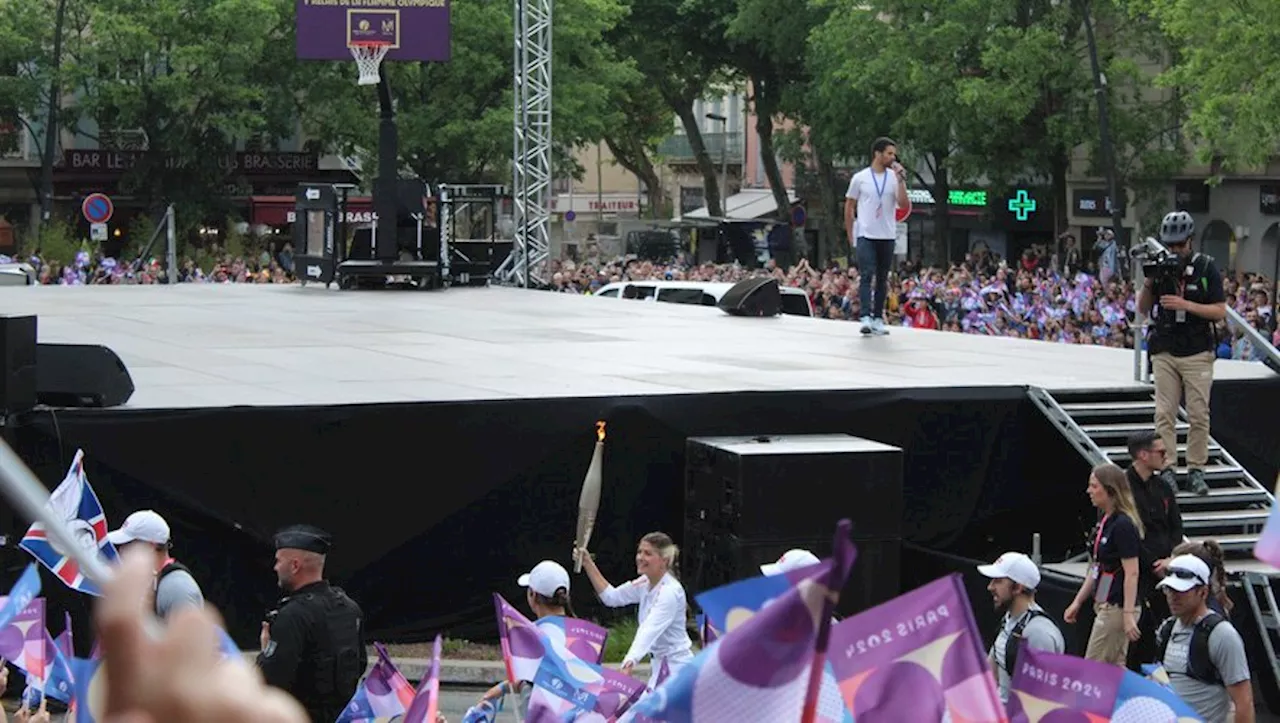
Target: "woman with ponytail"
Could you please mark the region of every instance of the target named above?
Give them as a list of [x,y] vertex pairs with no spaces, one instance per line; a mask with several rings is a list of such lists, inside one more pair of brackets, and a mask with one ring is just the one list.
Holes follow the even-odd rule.
[[1091,566],[1074,600],[1063,615],[1068,624],[1075,624],[1080,609],[1086,600],[1092,599],[1095,616],[1085,655],[1089,659],[1124,666],[1130,642],[1140,638],[1138,623],[1141,611],[1137,599],[1139,577],[1138,560],[1144,531],[1125,472],[1115,464],[1097,465],[1090,474],[1087,490],[1090,500],[1102,515],[1091,537]]
[[610,608],[639,604],[639,628],[622,664],[622,671],[629,674],[636,664],[647,656],[652,656],[648,686],[651,691],[693,659],[692,642],[687,631],[686,620],[687,599],[685,590],[675,576],[678,548],[666,533],[654,532],[646,535],[639,541],[635,561],[639,577],[619,587],[614,587],[602,574],[586,550],[575,549],[575,557],[582,560],[582,566],[601,601]]
[[[530,572],[521,575],[516,582],[526,589],[526,602],[535,618],[535,625],[555,624],[552,618],[575,617],[569,598],[570,584],[570,575],[563,566],[551,560],[544,560],[536,565]],[[490,688],[481,698],[480,704],[500,698],[507,693],[513,691],[507,681]],[[524,689],[523,683],[518,683],[514,692],[519,693]],[[527,701],[521,700],[519,704],[521,710],[527,708]]]

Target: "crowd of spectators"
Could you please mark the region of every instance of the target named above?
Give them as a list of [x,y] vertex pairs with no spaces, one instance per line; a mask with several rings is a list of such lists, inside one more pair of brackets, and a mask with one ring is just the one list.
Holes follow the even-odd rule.
[[[160,259],[138,260],[125,260],[93,255],[86,251],[80,251],[70,263],[45,258],[37,248],[25,261],[35,269],[38,284],[46,285],[134,285],[167,284],[166,269]],[[265,251],[249,258],[227,254],[215,254],[199,263],[189,256],[179,261],[178,283],[229,283],[286,284],[294,282],[292,249],[288,243],[281,250],[275,254]],[[15,260],[0,255],[0,264]]]
[[[961,262],[944,269],[903,260],[891,274],[885,319],[889,324],[964,333],[1017,337],[1057,342],[1133,348],[1135,297],[1133,285],[1123,274],[1109,274],[1105,284],[1092,267],[1059,264],[1042,246],[1027,250],[1014,265],[983,248],[976,249]],[[836,263],[815,267],[805,259],[787,269],[771,261],[758,270],[735,264],[694,264],[682,259],[667,263],[635,259],[608,260],[589,257],[577,262],[566,260],[553,262],[550,286],[554,292],[589,294],[608,283],[630,280],[673,280],[735,282],[752,276],[771,275],[782,284],[807,290],[817,315],[827,319],[851,321],[861,318],[858,296],[859,270]],[[1229,275],[1224,283],[1229,303],[1262,333],[1280,345],[1271,299],[1274,288],[1269,280],[1254,274]],[[1222,327],[1219,357],[1260,360],[1261,354],[1240,331]]]

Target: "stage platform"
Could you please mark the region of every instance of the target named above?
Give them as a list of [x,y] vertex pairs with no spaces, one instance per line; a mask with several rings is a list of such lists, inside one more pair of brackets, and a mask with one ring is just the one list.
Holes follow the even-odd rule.
[[[1134,387],[1132,351],[897,328],[887,337],[863,338],[856,324],[788,316],[767,319],[731,317],[714,308],[608,299],[505,288],[458,288],[439,293],[328,290],[312,285],[185,284],[176,286],[37,286],[0,289],[5,314],[38,314],[40,342],[99,343],[114,349],[127,365],[137,388],[128,408],[151,409],[505,400],[537,398],[693,394],[716,392],[1039,386],[1052,390]],[[1220,361],[1214,369],[1217,379],[1263,379],[1274,375],[1259,363]]]

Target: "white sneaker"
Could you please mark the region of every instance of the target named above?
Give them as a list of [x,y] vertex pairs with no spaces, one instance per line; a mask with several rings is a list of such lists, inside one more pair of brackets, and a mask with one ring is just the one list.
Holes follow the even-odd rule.
[[868,316],[864,316],[860,318],[861,326],[861,334],[868,335],[872,333],[873,329],[873,320]]
[[873,319],[871,329],[873,334],[882,336],[890,333],[885,324],[884,320],[880,318]]

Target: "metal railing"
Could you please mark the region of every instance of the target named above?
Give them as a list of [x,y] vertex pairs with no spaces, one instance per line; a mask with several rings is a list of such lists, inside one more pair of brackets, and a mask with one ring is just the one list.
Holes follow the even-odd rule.
[[[720,164],[724,151],[724,159],[730,163],[742,163],[744,133],[739,132],[705,132],[700,135],[713,164]],[[693,162],[695,156],[687,134],[674,134],[661,142],[657,148],[658,155],[669,161],[680,162]]]

